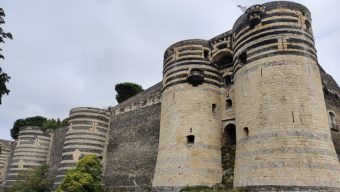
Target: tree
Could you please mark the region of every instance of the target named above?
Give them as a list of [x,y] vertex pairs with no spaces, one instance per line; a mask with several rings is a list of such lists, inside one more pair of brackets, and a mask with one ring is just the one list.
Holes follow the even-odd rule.
[[14,139],[18,139],[20,128],[26,126],[37,126],[41,127],[47,120],[47,118],[40,116],[36,116],[34,117],[29,117],[25,119],[19,119],[15,121],[13,126],[11,130],[10,129],[11,135],[11,137]]
[[10,187],[5,189],[6,192],[44,192],[49,191],[50,188],[53,182],[53,181],[48,175],[48,167],[46,164],[43,165],[32,169],[20,171],[17,177],[17,182],[13,183]]
[[101,184],[102,180],[102,167],[100,159],[96,156],[96,155],[92,154],[86,156],[79,160],[76,166],[76,168],[69,170],[66,175],[59,187],[58,186],[57,192],[99,192],[103,191],[103,188]]
[[[10,91],[5,84],[9,82],[10,78],[6,73],[2,72],[1,66],[0,68],[0,103],[1,105],[2,97],[4,94],[8,95]],[[5,14],[2,8],[0,8],[0,43],[5,43],[5,40],[6,38],[13,39],[12,34],[4,31],[1,26],[3,24],[5,24],[5,19],[4,21]],[[4,57],[0,52],[0,59],[4,59]],[[1,47],[0,50],[1,51],[2,51]]]
[[15,121],[13,126],[11,130],[10,129],[11,135],[11,137],[14,139],[18,139],[20,128],[26,126],[36,126],[40,127],[43,131],[46,131],[48,129],[54,130],[60,127],[63,127],[68,125],[68,118],[66,118],[63,120],[61,122],[59,118],[56,120],[52,118],[50,119],[40,116],[36,116],[34,117],[30,117],[23,119],[19,119]]
[[141,85],[136,84],[134,83],[126,82],[124,83],[120,83],[115,85],[115,89],[117,93],[116,95],[116,99],[118,103],[120,103],[139,93],[140,92],[144,91]]

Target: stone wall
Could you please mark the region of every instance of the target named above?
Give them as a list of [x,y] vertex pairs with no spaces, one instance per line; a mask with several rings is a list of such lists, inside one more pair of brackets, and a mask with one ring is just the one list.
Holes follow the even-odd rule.
[[54,130],[53,135],[51,147],[50,152],[49,161],[48,166],[49,164],[49,176],[54,179],[55,179],[58,173],[59,164],[62,159],[62,155],[64,142],[67,130],[68,130],[67,127],[61,127],[59,128]]
[[334,127],[332,126],[329,127],[331,132],[332,138],[333,143],[339,159],[340,161],[340,129],[339,131],[340,123],[340,89],[335,80],[320,67],[319,65],[320,69],[321,75],[324,93],[324,94],[328,115],[331,115],[328,113],[334,113],[335,115],[335,119],[336,123]]
[[151,87],[136,95],[111,108],[110,110],[112,114],[113,115],[117,115],[131,111],[141,108],[156,104],[161,102],[161,99],[162,83],[160,82]]
[[110,191],[114,191],[127,190],[139,190],[143,191],[150,187],[153,177],[157,154],[159,138],[160,112],[160,104],[153,104],[155,105],[148,106],[118,115],[111,117],[109,136],[109,140],[106,157],[104,179],[104,184]]

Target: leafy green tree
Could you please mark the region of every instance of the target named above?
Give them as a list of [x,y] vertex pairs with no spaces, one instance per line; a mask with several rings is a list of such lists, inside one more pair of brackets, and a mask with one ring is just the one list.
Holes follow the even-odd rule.
[[13,126],[11,130],[10,129],[11,137],[14,139],[18,139],[20,128],[24,126],[37,126],[41,127],[47,120],[47,118],[39,116],[34,116],[36,117],[31,117],[24,119],[19,119],[15,121]]
[[[0,68],[0,103],[1,105],[2,97],[4,94],[8,95],[10,91],[5,84],[9,82],[10,78],[6,73],[2,72],[1,66]],[[12,34],[4,31],[1,26],[3,24],[5,24],[5,19],[4,21],[5,13],[1,7],[0,9],[0,43],[5,43],[5,40],[6,38],[13,39]],[[4,59],[4,57],[0,52],[0,58],[3,59]],[[1,51],[2,51],[1,47],[0,50]]]
[[62,126],[68,126],[69,125],[68,120],[69,122],[69,118],[66,118],[62,120],[61,123]]
[[53,130],[60,127],[67,126],[68,124],[68,118],[66,118],[62,121],[60,121],[59,117],[57,120],[53,119],[48,119],[44,117],[40,116],[36,116],[34,117],[30,117],[23,119],[19,119],[15,121],[13,126],[11,130],[11,136],[13,139],[17,139],[19,134],[20,128],[26,126],[37,126],[41,128],[42,130],[46,131],[47,129],[51,129]]
[[118,103],[120,103],[139,93],[140,92],[144,91],[141,85],[136,84],[134,83],[126,82],[124,83],[120,83],[115,85],[115,89],[117,93],[116,95],[116,99]]
[[53,181],[48,175],[48,166],[44,164],[44,165],[31,169],[22,171],[18,174],[17,178],[17,182],[13,183],[10,187],[5,189],[6,192],[44,192],[49,191],[50,188],[53,182]]
[[61,184],[57,190],[57,192],[99,192],[103,191],[103,188],[101,184],[102,180],[102,167],[100,159],[95,155],[91,154],[93,155],[88,155],[78,161],[76,168],[73,169],[68,171],[64,179]]

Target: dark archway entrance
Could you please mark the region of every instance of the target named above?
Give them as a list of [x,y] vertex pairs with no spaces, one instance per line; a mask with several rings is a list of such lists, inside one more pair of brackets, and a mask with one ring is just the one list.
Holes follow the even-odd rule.
[[228,188],[233,188],[234,171],[235,161],[236,141],[236,126],[233,124],[228,124],[224,129],[221,152],[222,156],[222,162],[223,172],[222,183]]

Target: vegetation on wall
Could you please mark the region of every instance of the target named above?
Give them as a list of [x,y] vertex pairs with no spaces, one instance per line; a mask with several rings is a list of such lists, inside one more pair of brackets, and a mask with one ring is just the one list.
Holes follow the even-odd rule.
[[134,83],[126,82],[124,83],[120,83],[115,85],[115,89],[117,93],[116,95],[116,99],[118,103],[120,103],[143,91],[144,91],[141,85],[136,84]]
[[[6,83],[8,83],[10,79],[10,76],[3,72],[1,66],[0,68],[0,103],[1,105],[2,97],[2,96],[6,94],[7,95],[9,94],[10,90],[7,88]],[[1,7],[0,9],[0,43],[5,43],[5,40],[6,38],[13,39],[12,34],[7,32],[4,32],[3,27],[2,29],[1,25],[5,24],[5,19],[4,21],[5,13]],[[0,59],[4,59],[4,56],[3,56],[0,51]],[[2,51],[1,47],[0,50],[1,51]]]
[[224,184],[227,189],[233,188],[234,173],[235,157],[236,146],[234,145],[223,145],[222,148],[222,163],[223,171],[222,184]]
[[61,119],[54,120],[56,119],[48,119],[44,117],[40,116],[36,116],[34,117],[30,117],[23,119],[19,119],[15,121],[13,126],[11,130],[10,129],[11,135],[11,136],[13,139],[17,139],[18,137],[20,128],[26,126],[37,126],[41,128],[44,130],[50,129],[53,130],[60,127],[67,126],[68,124],[68,118],[66,118],[62,121],[59,120]]
[[244,190],[238,189],[221,189],[217,187],[200,186],[188,186],[183,188],[179,191],[182,192],[244,192]]
[[76,166],[77,167],[73,169],[68,171],[66,175],[61,184],[57,190],[57,192],[99,192],[103,191],[103,188],[101,184],[102,180],[102,168],[101,161],[96,155],[92,154],[93,155],[88,155],[79,160]]
[[47,165],[43,165],[32,169],[26,170],[20,172],[17,177],[17,181],[11,185],[7,188],[5,188],[5,192],[44,192],[48,191],[51,186],[53,181],[48,175],[48,167]]

